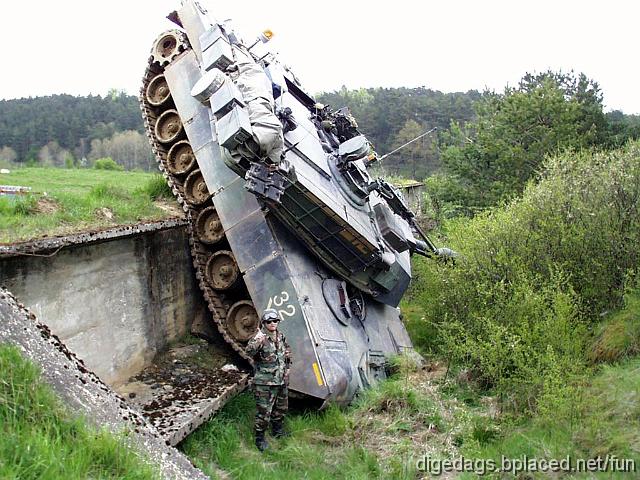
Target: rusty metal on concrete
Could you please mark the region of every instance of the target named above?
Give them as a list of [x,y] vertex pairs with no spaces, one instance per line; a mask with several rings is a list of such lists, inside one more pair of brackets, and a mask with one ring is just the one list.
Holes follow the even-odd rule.
[[152,364],[130,379],[131,380],[115,389],[130,401],[161,434],[172,445],[176,445],[199,426],[206,421],[230,399],[246,387],[249,374],[235,366],[233,362],[238,358],[234,355],[225,355],[202,340],[195,343],[173,347],[156,358]]

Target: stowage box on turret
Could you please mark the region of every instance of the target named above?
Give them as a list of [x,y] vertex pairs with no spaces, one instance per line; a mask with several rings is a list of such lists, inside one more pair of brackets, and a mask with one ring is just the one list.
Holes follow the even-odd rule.
[[334,111],[316,102],[303,88],[293,73],[263,47],[272,34],[266,30],[255,42],[244,43],[228,26],[211,20],[204,9],[193,0],[184,0],[181,8],[168,17],[179,27],[160,35],[154,43],[142,86],[140,99],[147,132],[160,167],[187,214],[190,224],[193,261],[213,320],[227,342],[240,354],[258,326],[259,313],[268,308],[277,309],[282,319],[281,327],[293,349],[290,391],[319,399],[347,403],[357,391],[385,376],[386,357],[413,348],[396,308],[411,279],[410,254],[436,255],[440,253],[416,225],[414,217],[395,188],[384,181],[371,179],[367,167],[379,158],[346,109]]

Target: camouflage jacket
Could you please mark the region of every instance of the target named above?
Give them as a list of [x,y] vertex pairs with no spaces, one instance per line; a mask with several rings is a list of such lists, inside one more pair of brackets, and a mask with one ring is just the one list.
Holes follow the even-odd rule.
[[281,332],[277,331],[276,341],[273,341],[270,336],[260,328],[247,345],[246,352],[254,361],[254,383],[258,385],[282,385],[288,382],[288,374],[291,362],[291,355],[290,348],[284,336]]

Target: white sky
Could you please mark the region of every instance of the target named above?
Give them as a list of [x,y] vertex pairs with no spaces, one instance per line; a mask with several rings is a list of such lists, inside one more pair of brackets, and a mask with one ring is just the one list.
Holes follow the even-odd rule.
[[[640,4],[634,1],[516,0],[366,1],[334,0],[306,1],[202,0],[202,4],[220,21],[231,17],[247,39],[267,27],[275,31],[270,50],[279,52],[281,60],[292,67],[308,91],[315,93],[339,88],[421,86],[448,92],[490,88],[500,91],[508,84],[515,85],[525,72],[556,70],[583,72],[601,85],[606,110],[620,109],[627,113],[640,113],[640,68],[638,63]],[[2,4],[3,56],[0,71],[0,98],[6,99],[62,93],[77,95],[104,94],[114,87],[136,95],[153,40],[172,25],[164,16],[181,5],[179,0],[111,0],[103,1],[57,0],[9,1]]]

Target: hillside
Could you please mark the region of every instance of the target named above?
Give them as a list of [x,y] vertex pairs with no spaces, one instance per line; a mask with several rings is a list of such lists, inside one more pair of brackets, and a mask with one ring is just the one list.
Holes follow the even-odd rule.
[[[111,157],[127,169],[154,170],[154,161],[145,136],[137,98],[115,91],[106,96],[75,97],[68,95],[57,95],[15,100],[0,100],[0,164],[24,164],[48,166],[89,166],[98,158]],[[334,108],[349,107],[380,153],[388,151],[408,135],[414,135],[434,126],[446,130],[451,120],[465,122],[473,117],[473,102],[481,95],[477,92],[459,93],[444,93],[423,88],[378,89],[352,91],[344,89],[338,92],[318,94],[318,101],[328,103]],[[438,158],[433,141],[435,136],[422,144],[430,149],[429,166],[424,168],[402,167],[406,160],[400,155],[389,162],[390,173],[407,174],[420,178],[439,167]]]
[[[412,257],[412,284],[401,304],[404,321],[414,346],[427,359],[423,366],[401,356],[387,362],[390,378],[359,394],[352,406],[313,411],[298,403],[286,417],[290,438],[269,440],[273,447],[262,455],[254,448],[251,428],[255,405],[249,392],[237,397],[179,447],[204,471],[218,474],[217,465],[234,478],[419,478],[443,474],[444,478],[475,478],[489,473],[490,478],[636,478],[640,462],[640,147],[638,118],[617,112],[604,113],[599,85],[583,75],[548,72],[523,77],[520,85],[482,94],[443,94],[422,89],[376,89],[336,92],[319,97],[334,106],[347,102],[381,153],[435,123],[443,128],[439,136],[405,151],[377,171],[414,177],[427,174],[425,206],[434,243],[455,249],[453,261]],[[162,179],[140,172],[109,172],[110,179],[94,169],[16,168],[11,178],[47,192],[54,209],[37,216],[38,201],[0,202],[2,235],[34,235],[43,220],[62,228],[84,226],[83,221],[108,214],[124,222],[159,213],[153,200],[166,194]],[[122,132],[93,141],[100,158],[122,138]],[[11,464],[8,443],[0,463]],[[447,127],[443,123],[454,114],[461,116]],[[30,163],[58,157],[40,155]]]

